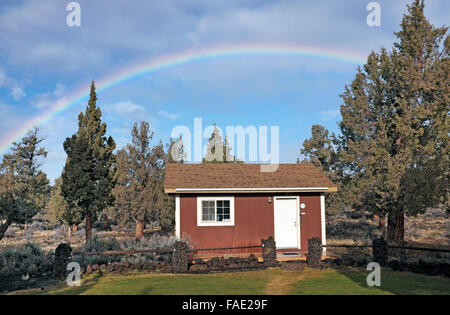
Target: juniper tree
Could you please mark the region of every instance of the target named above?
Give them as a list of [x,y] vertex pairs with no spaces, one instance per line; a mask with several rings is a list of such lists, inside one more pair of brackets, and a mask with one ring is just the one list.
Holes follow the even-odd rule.
[[231,154],[232,148],[229,146],[227,138],[223,139],[218,129],[214,123],[214,128],[209,139],[207,144],[205,157],[202,159],[202,163],[236,163],[240,162],[236,157]]
[[[300,153],[305,156],[305,161],[313,164],[324,172],[334,182],[338,185],[339,189],[337,193],[326,193],[326,207],[327,213],[336,213],[340,211],[345,207],[347,202],[351,200],[351,196],[348,191],[347,186],[342,185],[342,174],[339,165],[338,156],[335,148],[337,140],[334,134],[330,135],[328,130],[323,125],[313,125],[311,129],[311,138],[305,139],[300,150]],[[299,159],[296,163],[300,163]]]
[[311,138],[305,140],[301,149],[300,148],[300,153],[307,157],[308,161],[320,168],[327,173],[332,171],[335,158],[335,151],[332,143],[332,139],[328,131],[324,126],[320,125],[313,125],[311,128]]
[[383,49],[376,53],[371,53],[363,67],[358,69],[354,80],[345,90],[342,96],[344,103],[341,107],[342,120],[339,125],[341,132],[339,151],[339,158],[345,171],[345,175],[359,195],[355,206],[373,211],[381,216],[388,214],[388,225],[387,236],[389,240],[398,241],[404,239],[404,216],[406,212],[412,215],[425,211],[427,207],[435,205],[443,199],[448,182],[448,144],[449,124],[448,120],[449,102],[448,78],[449,62],[448,56],[449,39],[444,40],[448,28],[436,28],[428,22],[424,15],[424,1],[416,0],[408,8],[408,14],[404,15],[399,32],[395,33],[398,39],[390,53]]
[[0,240],[2,239],[8,227],[13,223],[23,224],[27,222],[40,211],[44,208],[47,201],[50,190],[49,182],[45,173],[40,170],[42,159],[47,156],[47,152],[44,148],[40,146],[44,138],[40,137],[38,128],[34,128],[18,143],[14,142],[11,148],[11,153],[4,155],[2,163],[0,165]]
[[167,153],[166,154],[166,163],[184,163],[185,160],[187,156],[186,152],[184,151],[184,147],[181,135],[180,138],[176,139],[171,138],[169,139],[169,143],[166,144]]
[[69,244],[71,243],[72,227],[76,226],[82,222],[83,218],[81,209],[73,209],[69,208],[66,201],[62,195],[61,188],[62,182],[62,178],[57,178],[51,192],[49,203],[48,205],[55,221],[62,224],[66,225],[68,229],[67,234],[67,241]]
[[115,169],[113,166],[115,159],[113,152],[115,148],[115,143],[112,137],[106,137],[106,123],[101,121],[101,112],[100,108],[96,106],[97,98],[94,81],[92,82],[90,92],[90,98],[85,113],[80,113],[78,117],[78,132],[71,137],[66,139],[64,143],[64,149],[67,154],[67,160],[62,175],[62,181],[61,191],[66,201],[70,211],[81,212],[81,217],[85,219],[86,225],[86,243],[90,243],[92,232],[92,224],[103,210],[113,203],[114,198],[111,192],[115,183]]
[[117,168],[119,172],[117,184],[114,190],[115,200],[115,215],[119,222],[126,223],[132,221],[136,222],[136,238],[142,238],[145,224],[158,221],[161,202],[164,179],[165,154],[163,144],[160,142],[152,147],[151,142],[154,134],[150,129],[148,122],[142,122],[139,124],[134,124],[132,132],[132,143],[127,145],[124,149],[118,151],[117,156]]

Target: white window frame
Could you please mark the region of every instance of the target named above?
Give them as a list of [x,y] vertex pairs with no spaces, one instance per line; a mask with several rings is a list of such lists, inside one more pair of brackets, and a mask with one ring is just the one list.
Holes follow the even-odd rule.
[[[197,226],[234,226],[235,222],[235,213],[234,200],[234,196],[230,197],[231,196],[210,196],[206,197],[197,197]],[[219,200],[225,200],[230,202],[230,221],[223,222],[215,221],[216,222],[208,221],[209,222],[202,221],[202,201],[212,201],[216,201]],[[215,202],[215,208],[218,204]]]

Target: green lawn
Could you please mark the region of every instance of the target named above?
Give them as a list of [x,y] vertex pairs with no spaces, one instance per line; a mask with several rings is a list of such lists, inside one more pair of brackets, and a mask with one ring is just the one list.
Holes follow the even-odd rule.
[[195,275],[149,274],[119,275],[109,275],[101,277],[94,277],[83,281],[82,286],[78,287],[60,287],[48,288],[44,291],[32,290],[21,292],[27,294],[86,294],[90,295],[101,294],[186,294],[190,295],[213,294],[229,295],[234,294],[450,294],[450,280],[445,278],[426,276],[403,272],[382,271],[381,278],[381,287],[367,287],[366,282],[367,271],[360,269],[335,270],[331,269],[317,270],[307,269],[302,271],[282,270],[278,268],[256,271],[220,273]]
[[381,287],[368,287],[366,282],[367,272],[364,270],[345,270],[340,272],[334,271],[327,271],[321,276],[308,277],[298,283],[292,292],[294,294],[328,294],[347,295],[351,294],[366,295],[418,294],[450,294],[450,279],[438,277],[433,277],[405,272],[382,271],[381,276]]

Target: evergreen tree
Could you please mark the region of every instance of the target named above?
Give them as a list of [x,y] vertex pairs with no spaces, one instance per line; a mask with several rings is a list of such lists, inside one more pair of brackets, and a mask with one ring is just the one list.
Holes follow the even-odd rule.
[[353,190],[358,196],[356,204],[358,208],[371,210],[382,217],[388,214],[388,225],[387,236],[389,240],[400,241],[404,236],[404,215],[406,211],[412,215],[425,211],[427,207],[435,205],[443,199],[448,182],[448,137],[449,131],[448,114],[449,108],[448,73],[449,67],[448,56],[448,38],[443,42],[447,28],[435,28],[425,19],[423,1],[415,0],[408,8],[408,14],[404,15],[400,32],[395,33],[399,41],[395,44],[390,54],[384,48],[378,53],[372,52],[363,68],[358,69],[355,79],[342,95],[345,104],[341,106],[342,120],[339,125],[341,132],[338,154],[346,181],[353,186]]
[[179,138],[175,140],[171,138],[169,139],[169,143],[166,144],[167,151],[166,158],[166,163],[184,163],[185,160],[187,155],[184,150],[184,146],[183,144],[182,137]]
[[205,157],[202,159],[202,163],[236,163],[240,162],[236,157],[231,154],[232,148],[229,146],[227,138],[223,139],[218,129],[214,123],[214,128],[207,145]]
[[44,208],[50,191],[49,182],[45,173],[40,170],[41,163],[41,159],[47,157],[47,151],[40,145],[45,138],[39,137],[39,130],[34,128],[18,143],[14,142],[11,149],[12,153],[4,155],[2,163],[0,165],[0,240],[2,239],[8,227],[13,223],[25,224],[40,211]]
[[303,147],[301,148],[300,153],[307,157],[308,161],[320,168],[327,173],[331,173],[335,159],[335,153],[332,142],[332,138],[330,137],[329,132],[324,126],[320,125],[313,125],[311,129],[312,138],[306,139],[303,143]]
[[135,124],[132,131],[132,144],[128,145],[117,153],[117,167],[119,171],[118,181],[114,190],[114,194],[116,198],[116,217],[120,223],[136,222],[136,238],[142,238],[145,224],[158,221],[162,195],[164,179],[165,156],[164,147],[161,141],[156,145],[151,147],[150,143],[153,137],[153,131],[151,133],[148,122],[141,122],[139,125]]
[[[330,179],[338,185],[339,189],[337,193],[326,193],[326,213],[333,214],[340,212],[346,205],[346,201],[348,201],[348,194],[346,189],[340,185],[342,178],[338,168],[339,164],[337,159],[337,155],[335,149],[336,140],[334,134],[329,136],[329,132],[323,125],[313,125],[311,129],[311,138],[305,140],[301,149],[300,148],[300,153],[305,156],[305,162],[310,162],[320,169],[331,178]],[[297,163],[301,162],[298,159]]]
[[94,81],[92,82],[89,101],[85,113],[80,113],[78,117],[78,132],[71,137],[66,139],[64,143],[64,149],[67,154],[67,160],[63,171],[61,191],[66,201],[70,211],[76,212],[81,211],[81,217],[85,219],[86,223],[86,242],[90,243],[92,232],[92,224],[103,210],[113,203],[114,199],[111,193],[115,183],[116,177],[115,175],[116,171],[112,164],[116,161],[113,152],[115,148],[115,143],[112,137],[105,137],[107,125],[101,121],[101,110],[96,106],[97,98]]
[[62,178],[58,178],[55,180],[55,184],[51,192],[49,203],[48,205],[53,216],[54,221],[66,225],[68,229],[67,241],[70,245],[71,241],[71,238],[73,226],[77,226],[83,220],[82,213],[81,209],[74,210],[69,208],[66,201],[62,195],[61,188],[62,182]]

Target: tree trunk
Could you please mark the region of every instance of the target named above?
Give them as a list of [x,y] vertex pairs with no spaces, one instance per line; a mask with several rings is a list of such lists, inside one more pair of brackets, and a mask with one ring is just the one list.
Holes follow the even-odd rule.
[[388,215],[387,241],[400,242],[404,240],[404,213],[402,212],[393,212]]
[[5,223],[0,225],[0,241],[1,241],[3,237],[11,223],[10,221],[6,221]]
[[109,222],[107,217],[106,216],[104,223],[104,227],[105,231],[108,231],[109,229]]
[[92,231],[92,221],[91,214],[92,213],[88,212],[86,214],[86,225],[85,229],[86,239],[86,244],[90,244],[91,243]]
[[378,220],[379,220],[378,223],[378,227],[380,230],[384,230],[386,223],[386,215],[384,214],[380,214]]
[[69,226],[67,230],[68,230],[67,239],[67,243],[70,244],[71,244],[71,238],[72,232],[72,228]]
[[137,239],[141,239],[143,236],[144,226],[144,222],[142,221],[136,221],[136,231],[135,236]]

